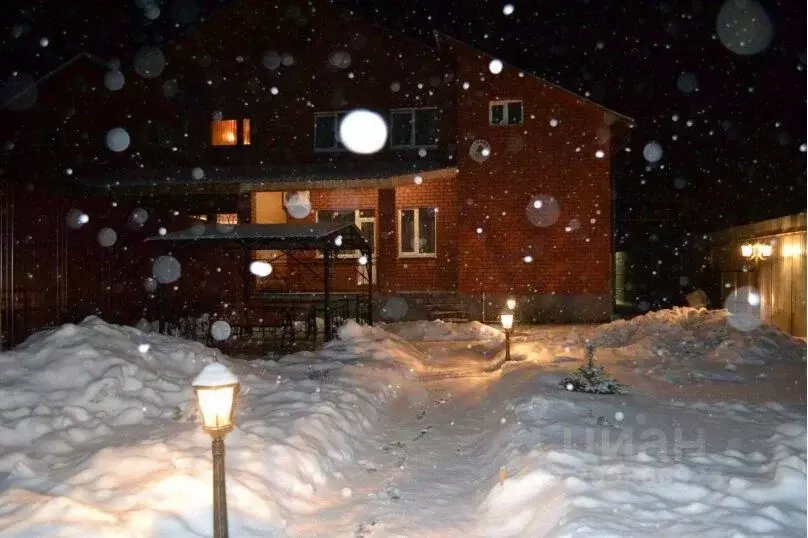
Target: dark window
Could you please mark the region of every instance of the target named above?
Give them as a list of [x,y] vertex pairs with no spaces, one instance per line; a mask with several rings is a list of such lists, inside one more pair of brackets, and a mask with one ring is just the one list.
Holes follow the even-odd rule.
[[418,109],[403,109],[391,111],[391,147],[398,148],[436,146],[438,142],[437,108],[422,108]]
[[[317,210],[317,221],[322,222],[352,224],[356,225],[371,245],[371,252],[375,252],[375,209],[361,209],[357,210]],[[347,251],[339,253],[340,257],[358,257],[360,252]]]
[[510,101],[499,101],[490,103],[490,125],[519,125],[523,123],[523,106],[521,101],[512,100]]
[[504,118],[504,105],[491,105],[491,125],[502,125]]
[[315,116],[315,150],[341,150],[345,147],[339,142],[339,124],[347,113],[345,112],[337,112],[333,113],[317,113]]
[[394,112],[392,115],[392,122],[391,145],[395,147],[398,146],[412,146],[412,140],[413,116],[410,110],[406,112]]
[[514,102],[509,104],[507,108],[508,112],[508,124],[522,124],[522,102]]
[[336,147],[336,115],[317,115],[315,119],[315,149],[332,149]]
[[437,145],[437,120],[436,109],[421,109],[415,111],[415,146],[433,146]]
[[401,213],[401,253],[414,253],[415,237],[415,210],[403,210]]

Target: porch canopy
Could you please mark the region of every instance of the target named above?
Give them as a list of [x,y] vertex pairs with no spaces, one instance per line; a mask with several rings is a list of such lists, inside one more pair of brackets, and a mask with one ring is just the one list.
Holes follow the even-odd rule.
[[[368,275],[372,274],[372,266],[371,245],[355,224],[341,223],[271,224],[238,224],[232,225],[199,223],[187,229],[147,238],[147,241],[166,242],[174,244],[189,244],[219,246],[223,244],[233,244],[249,250],[271,250],[292,251],[317,250],[322,252],[324,285],[323,302],[325,341],[332,339],[333,333],[331,310],[331,295],[334,257],[340,251],[358,251],[367,256]],[[368,321],[372,324],[373,285],[368,281],[368,294],[369,306]]]

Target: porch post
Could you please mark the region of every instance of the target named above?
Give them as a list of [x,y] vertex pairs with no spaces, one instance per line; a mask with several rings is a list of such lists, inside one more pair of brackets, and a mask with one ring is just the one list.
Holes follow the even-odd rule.
[[378,189],[378,213],[377,224],[378,230],[377,249],[378,257],[376,261],[377,271],[377,281],[383,293],[391,293],[395,278],[397,253],[395,201],[395,189]]
[[329,248],[324,251],[324,328],[325,343],[331,340],[333,336],[333,332],[331,316],[330,296],[331,288],[332,257],[333,251]]
[[367,257],[368,262],[367,264],[368,286],[368,294],[367,299],[368,307],[368,325],[373,326],[373,280],[373,269],[372,252],[368,252]]

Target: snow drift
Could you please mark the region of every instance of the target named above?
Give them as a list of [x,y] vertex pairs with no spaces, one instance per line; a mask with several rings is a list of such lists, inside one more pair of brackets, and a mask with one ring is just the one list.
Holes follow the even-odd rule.
[[[0,534],[10,536],[195,536],[211,534],[211,477],[210,440],[197,423],[197,409],[190,382],[214,358],[213,351],[201,344],[115,325],[90,317],[80,323],[36,334],[12,352],[0,354],[0,407],[4,418],[0,450]],[[229,363],[240,379],[242,390],[233,432],[227,437],[230,526],[233,535],[265,537],[282,534],[287,516],[313,511],[321,495],[345,487],[340,468],[350,462],[385,406],[421,366],[417,352],[383,331],[346,323],[336,340],[318,354],[306,353],[290,356],[277,363]]]

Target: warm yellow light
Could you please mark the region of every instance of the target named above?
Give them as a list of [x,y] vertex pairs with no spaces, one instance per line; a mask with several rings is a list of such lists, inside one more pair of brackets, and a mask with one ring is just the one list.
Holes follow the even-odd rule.
[[221,434],[226,433],[232,429],[232,419],[235,400],[239,387],[238,379],[227,367],[220,363],[214,362],[206,367],[197,377],[193,383],[196,392],[203,421],[202,428],[213,434]]
[[745,244],[741,246],[741,252],[743,256],[747,258],[751,257],[754,251],[754,247],[750,244]]
[[516,300],[512,298],[509,298],[506,303],[509,310],[514,310],[516,305]]
[[758,251],[761,257],[766,258],[771,256],[773,251],[773,248],[771,244],[761,244],[759,245],[758,246]]
[[514,315],[509,313],[503,313],[499,315],[503,329],[508,330],[512,329],[514,319]]
[[196,390],[203,421],[203,429],[211,431],[215,431],[228,430],[232,428],[232,413],[235,396],[238,384],[234,384],[220,387],[197,387]]
[[802,250],[800,244],[786,244],[783,248],[783,257],[800,257]]

